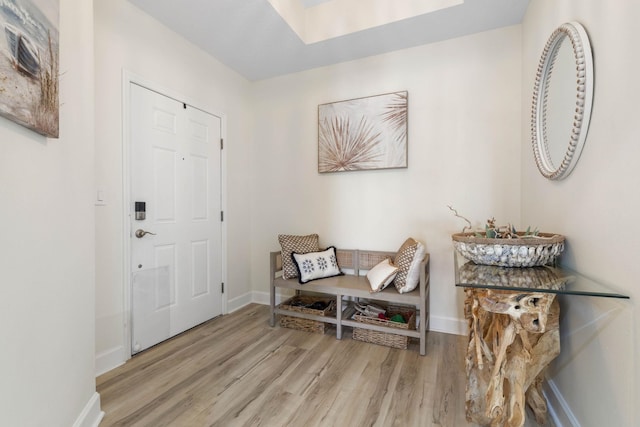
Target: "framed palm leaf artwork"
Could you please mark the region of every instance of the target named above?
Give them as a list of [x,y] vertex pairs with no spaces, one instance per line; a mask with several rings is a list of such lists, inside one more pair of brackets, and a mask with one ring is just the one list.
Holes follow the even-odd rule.
[[397,168],[406,168],[408,163],[407,149],[408,109],[408,91],[390,93],[318,105],[318,173]]
[[0,30],[3,34],[0,38],[0,115],[45,136],[56,138],[59,136],[59,0],[1,0],[0,5]]

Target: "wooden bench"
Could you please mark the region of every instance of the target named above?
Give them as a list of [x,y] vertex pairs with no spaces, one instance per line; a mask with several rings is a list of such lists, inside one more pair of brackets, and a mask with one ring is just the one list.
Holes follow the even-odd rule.
[[[370,285],[365,273],[387,257],[393,259],[395,252],[352,250],[336,250],[338,264],[345,275],[320,279],[299,285],[297,278],[287,279],[282,278],[282,265],[281,252],[270,252],[270,325],[275,327],[277,314],[307,319],[336,325],[336,337],[341,340],[343,326],[354,327],[419,338],[420,355],[426,355],[426,334],[429,322],[429,255],[427,254],[420,265],[420,277],[418,287],[412,292],[401,294],[391,285],[381,292],[371,293]],[[356,300],[362,298],[370,300],[414,306],[417,310],[418,330],[404,330],[377,325],[358,322],[351,319],[355,309],[349,300]],[[276,306],[276,288],[294,289],[298,294],[302,291],[318,293],[335,296],[337,313],[343,313],[334,317],[326,317],[286,310]]]

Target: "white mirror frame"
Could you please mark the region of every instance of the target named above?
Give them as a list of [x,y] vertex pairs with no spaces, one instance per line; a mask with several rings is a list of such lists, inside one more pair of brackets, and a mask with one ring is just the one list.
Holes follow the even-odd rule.
[[[534,155],[537,166],[542,175],[551,180],[556,180],[564,178],[570,174],[579,159],[588,131],[592,105],[594,80],[592,54],[588,36],[582,25],[576,22],[570,22],[562,25],[555,30],[547,41],[537,70],[533,98],[531,131],[532,142]],[[547,101],[549,89],[549,80],[561,43],[566,40],[571,42],[575,64],[576,78],[576,88],[575,109],[569,141],[564,157],[560,165],[556,167],[550,156],[549,144],[563,144],[563,141],[549,141],[547,133]]]

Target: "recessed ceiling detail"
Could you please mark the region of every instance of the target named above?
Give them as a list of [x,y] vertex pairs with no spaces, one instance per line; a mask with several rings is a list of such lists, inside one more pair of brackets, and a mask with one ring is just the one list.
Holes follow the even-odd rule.
[[[137,0],[128,1],[249,80],[259,80],[450,39],[521,23],[530,0],[276,0]],[[355,4],[367,4],[366,10],[358,9]]]
[[319,4],[328,2],[333,0],[299,0],[303,5],[306,8],[315,6]]
[[381,26],[463,4],[464,0],[369,0],[365,2],[361,0],[268,0],[271,5],[305,44],[310,44]]

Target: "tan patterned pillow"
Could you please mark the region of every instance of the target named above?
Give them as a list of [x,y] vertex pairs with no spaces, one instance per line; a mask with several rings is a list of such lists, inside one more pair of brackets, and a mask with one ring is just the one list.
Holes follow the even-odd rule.
[[278,239],[281,246],[282,263],[283,271],[283,278],[288,279],[298,277],[297,270],[293,262],[292,257],[293,252],[300,254],[319,251],[319,238],[318,234],[313,234],[304,236],[294,235],[278,235]]
[[399,293],[403,293],[410,292],[416,288],[418,284],[420,275],[419,267],[426,254],[425,246],[412,238],[408,238],[403,244],[397,253],[394,260],[394,264],[399,268],[395,279],[394,284]]

